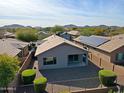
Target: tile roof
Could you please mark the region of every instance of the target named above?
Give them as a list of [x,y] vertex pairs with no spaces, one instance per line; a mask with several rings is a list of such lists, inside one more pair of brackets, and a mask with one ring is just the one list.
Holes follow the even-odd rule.
[[56,35],[52,35],[52,36],[47,37],[49,38],[42,39],[46,41],[44,42],[40,45],[38,46],[36,51],[35,56],[36,56],[40,54],[53,48],[57,46],[65,43],[73,46],[81,49],[85,49],[81,46],[76,44],[75,43],[65,39]]
[[111,52],[123,46],[124,46],[124,35],[117,35],[112,37],[111,36],[111,40],[102,45],[98,47],[97,48],[107,52]]
[[[123,46],[124,46],[124,34],[119,34],[121,35],[116,35],[111,37],[97,36],[94,35],[89,37],[101,38],[108,39],[108,41],[102,43],[98,46],[95,45],[94,47],[92,44],[95,40],[94,39],[90,39],[91,44],[89,45],[91,46],[96,48],[110,53],[115,50]],[[82,37],[83,38],[87,39],[86,41],[88,40],[87,38],[87,36],[80,36],[77,38],[73,40],[80,42],[81,42],[80,38]],[[83,43],[88,45],[90,44],[86,42],[85,41],[84,39],[84,42],[82,38],[82,42]]]
[[4,36],[15,36],[15,34],[9,32],[5,32]]
[[67,34],[76,35],[80,35],[79,31],[73,30],[66,33],[69,33]]
[[0,39],[0,54],[7,54],[13,56],[13,57],[17,55],[21,50],[19,49],[23,48],[28,45],[28,43],[20,41],[16,39],[8,38],[4,39]]

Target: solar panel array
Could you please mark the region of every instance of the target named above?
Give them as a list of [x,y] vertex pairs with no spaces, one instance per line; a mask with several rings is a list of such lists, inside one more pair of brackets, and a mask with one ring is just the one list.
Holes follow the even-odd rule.
[[85,36],[80,36],[80,42],[88,45],[93,47],[97,47],[102,44],[108,41],[109,41],[109,39],[97,37],[95,36],[89,36],[91,37]]

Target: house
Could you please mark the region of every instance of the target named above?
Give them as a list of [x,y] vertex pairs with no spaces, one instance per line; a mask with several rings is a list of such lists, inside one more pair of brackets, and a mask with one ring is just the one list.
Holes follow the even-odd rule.
[[5,38],[15,38],[15,34],[9,32],[5,32],[4,35]]
[[66,32],[68,31],[62,32],[60,32],[55,35],[57,35],[68,40],[72,40],[78,36],[80,35],[79,31],[71,30],[73,31]]
[[18,57],[21,59],[22,62],[24,56],[25,58],[28,54],[29,53],[28,48],[29,43],[20,41],[20,40],[15,39],[11,38],[3,38],[5,39],[0,39],[0,54],[5,54],[15,57],[17,56]]
[[55,35],[57,35],[68,40],[72,40],[72,36],[66,32],[61,32],[59,33]]
[[71,35],[73,36],[71,37],[76,37],[80,35],[80,32],[75,30],[71,30],[73,31],[66,32]]
[[37,56],[38,62],[39,66],[38,64],[40,70],[43,69],[49,69],[60,68],[71,67],[82,66],[86,66],[88,63],[87,56],[87,52],[82,46],[75,44],[75,43],[63,38],[56,35],[51,35],[53,36],[49,36],[49,37],[44,39],[42,44],[38,46],[36,51],[35,56]]
[[[98,62],[100,60],[100,62],[111,62],[117,64],[124,64],[124,35],[119,35],[111,37],[96,36],[92,35],[94,36],[79,36],[79,37],[75,39],[75,42],[82,45],[84,48],[88,50],[88,54],[89,58],[91,61],[95,61]],[[99,60],[97,60],[98,58]]]

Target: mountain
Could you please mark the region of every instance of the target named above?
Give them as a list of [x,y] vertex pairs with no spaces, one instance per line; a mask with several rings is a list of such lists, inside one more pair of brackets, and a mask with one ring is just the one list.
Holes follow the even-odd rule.
[[9,29],[18,28],[24,28],[25,26],[17,24],[13,24],[11,25],[7,25],[0,27],[3,28],[11,28]]
[[67,25],[64,25],[64,28],[78,28],[78,26],[71,24]]

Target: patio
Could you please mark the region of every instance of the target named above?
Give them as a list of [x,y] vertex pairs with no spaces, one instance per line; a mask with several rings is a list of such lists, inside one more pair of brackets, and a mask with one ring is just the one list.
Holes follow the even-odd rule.
[[77,79],[81,79],[90,78],[97,77],[98,76],[98,72],[100,69],[96,67],[92,64],[90,64],[90,65],[82,67],[78,67],[68,68],[55,69],[41,70],[40,73],[36,73],[41,75],[36,75],[38,76],[42,75],[41,74],[46,77],[48,78],[48,82],[54,82],[61,81],[65,81]]
[[82,88],[80,89],[85,88],[96,88],[100,86],[100,83],[98,77],[98,71],[101,69],[97,67],[91,63],[90,62],[88,66],[80,67],[67,68],[53,69],[48,69],[39,71],[38,68],[37,61],[36,61],[34,65],[35,68],[36,66],[37,70],[37,73],[36,78],[41,77],[39,76],[43,76],[47,77],[48,81],[48,84],[52,84],[57,85],[60,87],[60,86],[64,86],[65,88],[65,86],[70,87],[70,86],[74,88],[80,88],[78,89]]

